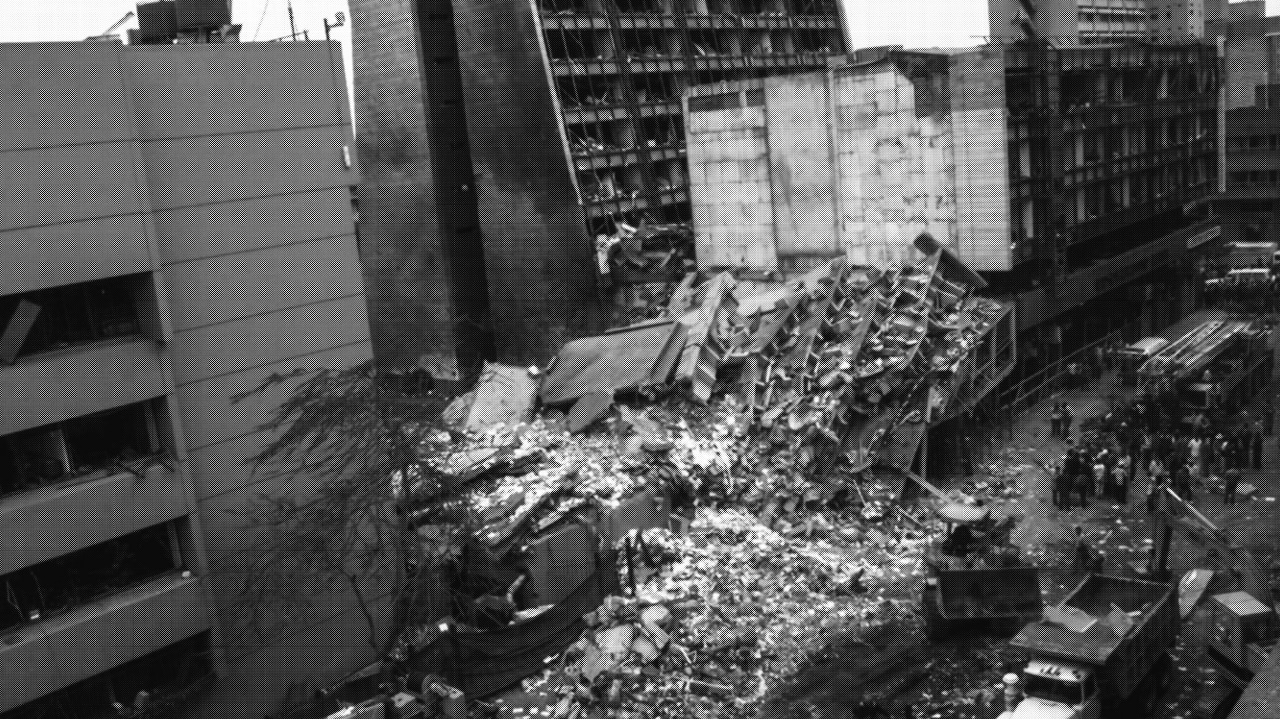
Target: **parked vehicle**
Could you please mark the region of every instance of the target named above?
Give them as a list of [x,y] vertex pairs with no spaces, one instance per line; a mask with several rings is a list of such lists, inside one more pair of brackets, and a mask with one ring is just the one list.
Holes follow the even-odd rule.
[[1150,717],[1169,682],[1172,664],[1168,651],[1177,638],[1179,619],[1174,587],[1169,584],[1117,576],[1091,574],[1058,606],[1045,609],[1045,619],[1029,624],[1010,641],[1010,646],[1025,651],[1030,658],[1022,674],[1023,697],[1013,710],[1004,712],[1000,719],[1082,719]]

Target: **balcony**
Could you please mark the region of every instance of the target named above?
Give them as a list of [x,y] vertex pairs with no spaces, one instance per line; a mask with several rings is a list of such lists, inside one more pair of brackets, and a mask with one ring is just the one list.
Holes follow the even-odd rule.
[[0,412],[0,436],[162,396],[169,391],[164,371],[161,345],[151,340],[135,336],[70,347],[20,359],[14,365],[0,365],[0,393],[9,408],[22,408],[21,412]]
[[210,618],[199,580],[173,572],[139,585],[0,635],[0,677],[5,677],[4,691],[0,692],[0,712],[19,706],[206,630],[210,627]]
[[0,575],[97,544],[186,515],[188,511],[181,475],[153,459],[131,463],[131,470],[104,471],[0,499],[0,548]]

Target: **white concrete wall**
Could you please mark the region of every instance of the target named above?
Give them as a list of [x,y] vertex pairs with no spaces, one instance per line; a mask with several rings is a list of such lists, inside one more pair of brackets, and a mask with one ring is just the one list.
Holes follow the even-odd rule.
[[765,110],[763,105],[686,113],[687,154],[690,171],[690,196],[696,233],[696,251],[700,267],[743,267],[774,270],[778,265]]
[[836,123],[836,155],[840,181],[841,245],[855,264],[887,265],[904,263],[914,257],[913,239],[922,232],[930,233],[945,246],[956,250],[956,166],[952,144],[951,121],[946,109],[922,116],[917,110],[915,85],[894,64],[882,63],[871,67],[836,72],[832,92]]
[[988,46],[971,52],[954,55],[950,58],[951,91],[951,125],[955,134],[954,161],[956,169],[957,255],[972,268],[979,271],[1012,270],[1010,195],[1008,172],[1008,127],[1005,117],[1005,93],[1002,49],[998,46]]
[[833,172],[829,126],[831,118],[827,106],[826,73],[808,73],[768,82],[765,89],[765,99],[768,118],[767,138],[770,178],[776,234],[776,252],[784,266],[787,258],[835,256],[840,250],[834,230],[836,218],[833,190]]

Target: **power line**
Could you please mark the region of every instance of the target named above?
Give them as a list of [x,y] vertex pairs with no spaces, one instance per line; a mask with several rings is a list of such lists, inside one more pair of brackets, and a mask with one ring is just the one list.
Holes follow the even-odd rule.
[[252,41],[256,41],[271,0],[265,0],[263,8],[253,36]]

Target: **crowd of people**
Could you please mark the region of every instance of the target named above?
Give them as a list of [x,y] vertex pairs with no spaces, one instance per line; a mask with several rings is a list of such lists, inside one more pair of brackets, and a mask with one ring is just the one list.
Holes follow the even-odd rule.
[[1242,470],[1261,470],[1263,441],[1274,429],[1274,409],[1268,400],[1259,417],[1250,417],[1247,412],[1213,418],[1202,412],[1188,419],[1175,407],[1149,396],[1141,396],[1126,405],[1113,408],[1093,426],[1073,435],[1073,411],[1065,401],[1054,402],[1050,418],[1051,433],[1068,444],[1062,460],[1052,466],[1054,504],[1061,511],[1088,506],[1091,501],[1108,501],[1119,506],[1129,506],[1134,482],[1141,471],[1147,480],[1146,507],[1149,514],[1155,511],[1156,495],[1166,485],[1190,502],[1208,483],[1224,482],[1223,502],[1234,503]]

